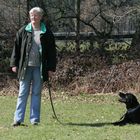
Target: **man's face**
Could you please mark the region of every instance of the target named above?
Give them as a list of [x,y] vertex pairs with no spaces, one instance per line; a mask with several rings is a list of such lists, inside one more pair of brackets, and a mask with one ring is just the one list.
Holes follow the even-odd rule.
[[30,12],[30,20],[32,24],[40,24],[40,22],[41,18],[42,18],[40,14],[36,12],[32,12],[31,14]]

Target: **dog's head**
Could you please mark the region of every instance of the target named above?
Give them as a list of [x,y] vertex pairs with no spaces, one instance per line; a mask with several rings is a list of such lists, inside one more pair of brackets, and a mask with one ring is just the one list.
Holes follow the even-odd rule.
[[137,96],[135,96],[131,93],[127,93],[119,92],[119,97],[120,97],[119,101],[123,103],[125,103],[127,109],[131,109],[134,108],[139,105],[139,103],[136,97]]

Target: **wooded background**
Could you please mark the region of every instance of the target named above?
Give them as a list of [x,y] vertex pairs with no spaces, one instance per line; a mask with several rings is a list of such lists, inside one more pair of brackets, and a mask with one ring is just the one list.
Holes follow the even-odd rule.
[[[123,65],[130,64],[128,62],[133,60],[134,62],[133,66],[137,67],[138,75],[137,73],[137,78],[139,78],[139,68],[134,61],[139,61],[140,53],[140,15],[140,0],[10,0],[12,1],[4,0],[0,0],[0,68],[1,66],[0,73],[10,73],[9,61],[14,43],[15,34],[20,27],[28,22],[29,22],[28,13],[31,8],[35,6],[39,6],[45,11],[44,18],[44,22],[50,27],[54,34],[56,39],[56,43],[58,52],[58,71],[57,75],[54,79],[60,85],[69,85],[72,81],[75,82],[75,78],[81,76],[85,76],[90,75],[96,72],[104,68],[108,67],[111,72],[112,66],[121,64],[126,63]],[[140,79],[136,79],[134,83],[138,83]],[[115,90],[119,90],[119,82]],[[102,91],[106,88],[105,83],[102,84],[105,86]],[[120,88],[128,87],[128,86],[125,85]],[[112,87],[111,89],[108,91],[112,91]]]

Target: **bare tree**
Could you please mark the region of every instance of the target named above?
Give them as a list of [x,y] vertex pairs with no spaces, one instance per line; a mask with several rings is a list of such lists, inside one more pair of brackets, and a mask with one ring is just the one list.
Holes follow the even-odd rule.
[[[135,14],[138,9],[139,9],[138,4],[138,0],[132,0],[134,1],[128,0],[113,0],[115,1],[109,0],[58,0],[60,1],[54,0],[20,0],[16,1],[16,0],[9,1],[5,0],[1,0],[0,4],[0,9],[1,11],[0,16],[3,21],[0,21],[1,27],[5,26],[4,27],[5,30],[3,32],[7,31],[8,32],[14,33],[27,19],[28,10],[32,7],[37,5],[43,8],[45,12],[45,18],[46,20],[52,28],[53,32],[75,32],[76,34],[76,39],[75,37],[76,45],[76,50],[79,51],[80,45],[80,32],[92,32],[94,35],[92,39],[98,42],[102,49],[109,36],[110,37],[113,34],[121,33],[121,31],[128,30],[126,24],[127,23],[129,24],[131,20],[135,20],[136,14]],[[2,28],[1,30],[0,32],[2,32]]]
[[25,0],[11,1],[5,0],[1,0],[0,3],[0,15],[1,19],[0,23],[1,27],[0,29],[0,33],[11,34],[15,34],[16,30],[20,28],[22,24],[23,25],[24,24],[26,15],[25,14],[26,8],[25,3],[26,5],[26,1]]
[[129,24],[132,20],[132,23],[135,19],[137,15],[135,15],[135,14],[138,9],[138,4],[136,0],[132,1],[128,0],[113,0],[115,1],[107,0],[70,0],[72,1],[66,0],[58,0],[60,1],[52,0],[48,0],[43,4],[46,4],[46,8],[52,22],[53,29],[58,32],[61,31],[74,31],[76,34],[76,49],[78,52],[80,45],[79,39],[80,32],[91,32],[94,34],[93,39],[94,40],[98,42],[101,47],[99,48],[103,49],[105,43],[109,37],[113,34],[124,34],[124,31],[128,31],[129,25],[126,24]]

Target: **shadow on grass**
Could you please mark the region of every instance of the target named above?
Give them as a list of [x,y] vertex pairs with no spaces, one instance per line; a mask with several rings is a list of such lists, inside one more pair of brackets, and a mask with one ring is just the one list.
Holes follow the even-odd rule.
[[112,126],[114,125],[110,122],[102,122],[100,123],[67,123],[66,125],[76,126],[80,126],[91,127],[100,127],[112,125]]

